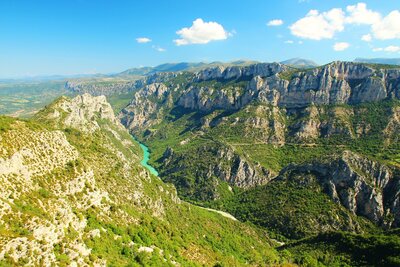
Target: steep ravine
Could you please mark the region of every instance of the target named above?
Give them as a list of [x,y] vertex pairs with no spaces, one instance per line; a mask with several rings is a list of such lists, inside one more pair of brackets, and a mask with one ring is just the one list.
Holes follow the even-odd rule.
[[[139,144],[143,152],[143,158],[140,163],[141,163],[141,165],[150,171],[150,173],[156,176],[158,176],[158,171],[152,166],[148,164],[149,159],[151,154],[148,147],[144,144],[139,141],[133,136],[133,140]],[[200,206],[197,206],[203,209],[217,213],[223,216],[224,217],[231,219],[235,221],[237,220],[234,216],[229,213],[222,211],[209,208],[205,208]]]

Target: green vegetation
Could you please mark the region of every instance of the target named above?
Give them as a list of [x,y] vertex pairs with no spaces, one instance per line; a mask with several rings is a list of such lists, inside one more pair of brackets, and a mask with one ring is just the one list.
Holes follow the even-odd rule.
[[[226,218],[220,215],[183,202],[176,198],[174,188],[151,175],[144,174],[144,170],[140,165],[141,148],[131,138],[129,134],[106,120],[97,120],[101,128],[92,134],[86,134],[71,127],[65,127],[60,121],[53,124],[45,114],[51,114],[56,105],[51,104],[32,120],[26,121],[0,116],[1,137],[2,147],[7,148],[0,151],[2,157],[7,158],[21,148],[34,150],[38,149],[42,157],[51,156],[52,150],[47,150],[40,138],[41,134],[48,136],[55,131],[64,133],[70,145],[77,150],[79,156],[53,169],[49,166],[35,174],[33,185],[14,182],[16,194],[11,196],[13,201],[8,201],[13,212],[1,219],[0,235],[7,238],[0,242],[19,237],[24,237],[34,241],[33,230],[38,228],[34,221],[45,228],[61,224],[62,236],[51,246],[58,264],[63,267],[73,262],[68,251],[73,243],[82,244],[91,249],[90,255],[84,258],[85,263],[104,261],[110,266],[172,266],[176,262],[184,266],[235,266],[273,264],[278,264],[287,260],[277,253],[267,235],[265,230]],[[12,251],[7,252],[4,261],[5,265],[20,265],[32,259],[39,259],[34,256],[33,245],[29,245],[27,256],[14,261]],[[62,149],[56,153],[67,153],[50,139],[45,142],[54,149]],[[37,246],[41,247],[53,241],[40,240]],[[94,196],[102,192],[108,192],[99,201]],[[72,222],[62,226],[67,217]],[[36,158],[35,164],[42,164],[40,158]],[[81,222],[86,222],[80,229]],[[47,124],[41,127],[35,125]]]
[[366,234],[362,235],[343,232],[337,232],[325,233],[312,237],[300,240],[280,247],[279,250],[283,255],[290,255],[294,257],[294,262],[302,266],[383,266],[394,267],[400,265],[400,236],[398,231],[392,231],[385,234]]
[[279,239],[298,239],[306,237],[330,230],[363,231],[377,232],[377,227],[367,220],[353,215],[340,204],[333,202],[316,181],[317,178],[310,174],[308,175],[294,175],[285,179],[274,180],[264,186],[242,192],[229,199],[222,202],[213,202],[215,208],[226,210],[243,221],[249,221],[255,224],[262,226],[271,231],[273,235],[280,237]]
[[107,101],[110,103],[114,110],[115,114],[117,114],[124,108],[129,104],[132,98],[133,92],[129,92],[129,93],[118,94],[114,94],[107,96]]

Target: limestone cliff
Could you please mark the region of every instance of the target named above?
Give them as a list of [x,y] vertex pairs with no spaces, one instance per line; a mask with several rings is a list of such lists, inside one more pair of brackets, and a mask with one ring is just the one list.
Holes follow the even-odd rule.
[[285,179],[293,173],[300,174],[313,174],[317,177],[320,184],[324,187],[326,192],[334,201],[339,203],[355,214],[363,216],[378,224],[388,227],[399,227],[400,219],[400,178],[398,171],[346,150],[343,154],[329,162],[319,161],[303,165],[290,165],[282,170],[277,179]]
[[251,80],[240,94],[236,93],[227,94],[223,90],[218,92],[217,96],[212,98],[206,97],[213,94],[212,86],[199,86],[195,84],[183,93],[178,103],[186,108],[207,111],[220,108],[229,109],[239,109],[253,101],[261,101],[287,108],[294,108],[303,107],[313,104],[354,104],[377,101],[388,98],[398,98],[400,93],[399,87],[400,79],[400,69],[375,69],[364,64],[347,62],[333,62],[333,63],[307,71],[298,70],[279,64],[258,64],[245,67],[237,67],[225,68],[219,67],[202,71],[197,74],[197,82],[208,81]]

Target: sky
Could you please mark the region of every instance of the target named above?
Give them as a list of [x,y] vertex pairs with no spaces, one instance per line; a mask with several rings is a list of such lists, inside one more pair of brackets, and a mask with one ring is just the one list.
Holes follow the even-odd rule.
[[353,60],[357,57],[400,57],[400,0],[383,0],[355,1],[333,0],[281,0],[277,1],[257,0],[200,0],[149,0],[145,1],[123,0],[0,0],[0,78],[9,78],[59,74],[63,75],[119,72],[132,67],[152,66],[169,62],[197,62],[230,61],[244,59],[265,62],[281,61],[290,58],[299,57],[313,60],[322,65],[335,60]]

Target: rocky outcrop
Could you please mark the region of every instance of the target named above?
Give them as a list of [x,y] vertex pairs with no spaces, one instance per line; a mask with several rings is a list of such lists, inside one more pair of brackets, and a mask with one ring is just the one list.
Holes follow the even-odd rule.
[[388,98],[399,97],[400,70],[374,69],[363,64],[347,62],[334,62],[325,66],[308,71],[297,71],[280,64],[258,64],[245,67],[233,67],[227,68],[219,67],[205,70],[196,74],[196,82],[215,80],[221,82],[233,80],[240,81],[251,80],[248,84],[240,90],[235,90],[228,94],[224,87],[216,92],[212,86],[200,86],[195,83],[183,92],[178,102],[183,107],[207,112],[216,109],[238,110],[252,101],[260,101],[287,108],[294,108],[305,107],[312,104],[320,105],[337,104],[354,104],[378,101]]
[[211,87],[200,87],[192,86],[183,92],[177,103],[178,105],[188,109],[197,110],[204,112],[209,112],[216,109],[233,110],[237,110],[248,104],[252,100],[251,96],[243,95],[243,88],[238,86],[234,87],[224,88],[217,90]]
[[[259,165],[255,166],[250,165],[248,162],[238,155],[232,150],[228,148],[222,148],[216,151],[216,157],[222,160],[216,165],[212,166],[211,165],[208,171],[208,176],[214,175],[218,177],[222,180],[227,182],[231,185],[237,186],[243,188],[248,188],[267,183],[272,177],[274,174]],[[224,162],[229,162],[229,165],[224,164]]]
[[[320,105],[355,104],[378,101],[389,98],[400,98],[400,69],[376,69],[360,63],[344,62],[335,62],[309,71],[299,70],[277,63],[227,67],[220,66],[203,70],[188,78],[182,84],[172,80],[180,73],[161,73],[146,77],[142,82],[144,87],[137,92],[129,105],[122,111],[120,118],[127,127],[137,129],[143,126],[152,124],[151,120],[157,118],[156,112],[165,107],[161,103],[173,104],[177,107],[206,113],[210,113],[216,110],[237,111],[252,103],[262,103],[288,109],[306,108],[311,105]],[[173,93],[152,96],[148,87],[156,87],[168,81],[168,88]],[[315,121],[309,121],[310,125],[305,128],[315,127],[325,128],[327,132],[333,133],[340,129],[334,124],[320,125]],[[303,134],[305,136],[316,136],[316,132]],[[362,128],[357,130],[363,132]]]
[[[248,188],[267,183],[275,174],[264,168],[258,164],[250,164],[244,157],[240,156],[231,149],[227,147],[217,145],[215,146],[204,146],[200,147],[194,152],[189,152],[185,154],[175,152],[171,147],[167,148],[160,160],[161,165],[160,168],[162,171],[161,175],[167,179],[177,173],[181,174],[186,173],[186,176],[190,176],[195,175],[200,180],[206,180],[209,185],[213,178],[217,178],[221,181],[227,182],[230,185],[244,188]],[[207,165],[193,166],[196,169],[190,169],[192,168],[189,164],[192,153],[203,155],[207,161]],[[213,193],[212,199],[216,199],[220,197]],[[185,174],[184,176],[179,179],[185,179]],[[200,181],[198,186],[202,186]],[[178,187],[181,185],[175,183]]]
[[328,138],[337,135],[345,136],[351,138],[355,138],[355,132],[357,132],[359,137],[368,133],[368,125],[360,125],[355,130],[352,121],[355,115],[352,108],[344,108],[339,106],[330,108],[328,109],[324,107],[319,107],[312,105],[303,109],[299,109],[295,111],[298,118],[301,118],[296,122],[289,126],[290,130],[289,135],[295,138],[294,140],[302,142],[314,142],[318,137]]
[[282,170],[277,179],[284,179],[294,173],[313,174],[317,177],[320,184],[324,187],[326,192],[334,201],[339,203],[355,214],[363,216],[378,224],[388,227],[399,227],[400,223],[400,176],[396,171],[386,166],[363,157],[346,150],[342,155],[329,162],[316,162],[303,165],[290,165]]
[[72,99],[63,98],[54,105],[52,107],[52,112],[47,115],[48,120],[56,120],[69,127],[75,128],[83,132],[88,132],[92,133],[96,130],[101,129],[96,119],[102,119],[109,120],[121,128],[123,127],[117,118],[115,117],[114,112],[111,106],[107,101],[105,96],[100,96],[94,97],[89,94],[82,94],[84,95],[79,95]]
[[227,67],[219,66],[211,68],[208,68],[197,73],[195,81],[220,80],[225,80],[240,79],[242,80],[257,76],[263,77],[267,77],[287,70],[291,67],[278,63],[260,63],[247,66],[233,66]]
[[114,94],[121,94],[130,92],[142,87],[143,83],[141,80],[135,81],[111,81],[107,82],[95,81],[75,80],[73,81],[67,81],[65,84],[65,89],[69,90],[76,93],[81,94],[87,93],[95,96],[106,95],[106,96]]
[[147,127],[157,122],[157,118],[161,117],[162,110],[169,107],[173,104],[169,89],[162,83],[154,83],[147,85],[141,90],[135,93],[129,105],[124,109],[123,109],[119,115],[122,123],[129,129],[133,131]]
[[154,83],[158,83],[165,82],[175,77],[181,73],[178,72],[164,72],[160,73],[156,73],[143,77],[139,77],[135,79],[127,80],[116,77],[111,77],[99,79],[94,78],[93,80],[89,79],[80,79],[68,81],[64,84],[65,89],[69,90],[75,93],[82,94],[87,93],[96,96],[104,95],[106,96],[118,94],[123,94],[136,91],[142,88],[147,85]]
[[385,145],[389,145],[394,143],[398,141],[399,140],[400,128],[400,107],[394,107],[389,118],[389,121],[383,132],[385,139]]
[[[95,97],[85,94],[72,99],[61,98],[40,112],[33,122],[9,118],[11,127],[0,131],[0,221],[2,231],[0,238],[0,265],[23,266],[56,266],[68,264],[72,266],[107,266],[109,253],[97,258],[95,239],[107,240],[117,246],[121,242],[130,247],[139,246],[130,241],[119,241],[122,232],[114,232],[106,228],[108,224],[119,225],[135,225],[140,220],[130,212],[148,213],[150,217],[162,219],[166,216],[165,203],[171,201],[178,206],[180,202],[174,189],[162,184],[157,180],[158,185],[148,186],[151,182],[151,177],[144,168],[140,167],[140,158],[132,148],[137,146],[129,136],[126,130],[115,117],[110,105],[106,102],[104,96]],[[129,207],[129,212],[125,211],[121,206]],[[47,126],[53,120],[52,127]]]

